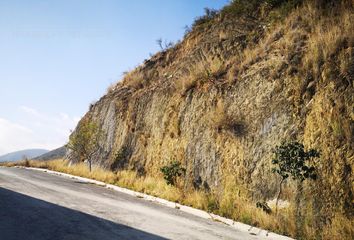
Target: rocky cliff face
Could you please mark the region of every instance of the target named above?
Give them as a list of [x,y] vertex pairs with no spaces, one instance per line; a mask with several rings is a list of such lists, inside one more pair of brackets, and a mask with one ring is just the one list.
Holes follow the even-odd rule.
[[205,189],[216,193],[222,202],[228,189],[233,189],[251,201],[267,200],[275,198],[279,179],[271,172],[272,149],[282,141],[299,140],[306,146],[321,150],[321,158],[316,163],[319,179],[315,182],[304,183],[300,196],[295,183],[288,181],[284,198],[290,201],[301,198],[306,211],[310,210],[320,226],[338,212],[343,213],[350,218],[354,216],[352,205],[353,195],[353,179],[352,171],[354,162],[353,139],[354,132],[353,89],[354,64],[353,59],[353,24],[354,14],[352,1],[305,1],[296,8],[289,9],[290,3],[273,8],[266,4],[257,9],[255,16],[239,13],[233,14],[232,5],[217,13],[210,13],[196,21],[192,29],[180,43],[157,54],[130,73],[95,104],[84,117],[97,122],[106,136],[100,144],[100,151],[94,156],[93,163],[113,170],[122,169],[133,169],[142,174],[160,174],[159,168],[173,160],[180,161],[186,168],[185,188]]

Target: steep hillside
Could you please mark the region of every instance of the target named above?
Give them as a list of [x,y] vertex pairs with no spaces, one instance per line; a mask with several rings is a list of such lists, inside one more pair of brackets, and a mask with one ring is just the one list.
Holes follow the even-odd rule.
[[[126,169],[136,170],[141,175],[159,175],[161,167],[174,160],[181,162],[187,169],[183,184],[185,191],[195,189],[212,193],[215,198],[215,211],[225,216],[257,224],[252,218],[252,212],[247,216],[241,216],[242,208],[240,201],[254,205],[259,201],[267,201],[275,198],[280,179],[271,171],[272,149],[283,141],[297,140],[304,143],[306,148],[317,148],[322,154],[316,165],[318,176],[317,181],[306,181],[300,186],[290,179],[287,183],[282,198],[290,202],[289,211],[294,212],[294,220],[287,217],[279,218],[279,224],[289,224],[288,231],[279,225],[279,230],[298,237],[321,238],[337,227],[341,229],[338,236],[352,236],[338,225],[350,224],[354,216],[353,199],[354,130],[353,47],[354,40],[353,27],[354,12],[352,1],[234,1],[219,12],[207,11],[206,15],[197,19],[182,41],[172,47],[158,53],[128,74],[116,85],[111,87],[105,96],[92,106],[81,122],[88,121],[97,122],[105,137],[99,144],[99,151],[92,157],[94,164],[113,170]],[[230,212],[231,208],[239,210]]]

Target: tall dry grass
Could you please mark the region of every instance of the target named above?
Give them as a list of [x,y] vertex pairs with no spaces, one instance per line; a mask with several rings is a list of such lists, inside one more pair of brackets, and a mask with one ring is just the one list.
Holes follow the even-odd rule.
[[337,213],[332,219],[330,224],[326,226],[323,230],[323,239],[326,240],[340,239],[343,240],[350,240],[354,239],[354,221],[348,221],[348,217],[347,219],[343,214],[339,213]]
[[140,89],[144,87],[144,84],[148,81],[145,78],[144,74],[140,71],[130,71],[132,72],[128,72],[124,77],[122,83],[125,87],[126,86],[136,89]]
[[221,60],[217,58],[207,57],[207,58],[198,62],[191,67],[188,74],[182,78],[175,80],[175,88],[183,94],[191,89],[202,85],[208,83],[213,83],[219,80],[220,76],[226,73],[226,67],[225,63]]
[[[266,58],[272,49],[277,49],[272,54],[280,54],[283,56],[288,56],[299,51],[304,50],[305,54],[301,61],[302,65],[302,69],[309,71],[316,77],[320,74],[322,65],[326,62],[331,62],[333,55],[339,55],[339,66],[341,74],[345,77],[349,76],[351,67],[354,39],[352,19],[354,19],[353,3],[349,1],[342,1],[342,4],[336,4],[334,8],[329,7],[324,8],[315,1],[307,1],[303,6],[291,12],[284,22],[280,22],[272,26],[272,30],[267,32],[257,45],[252,45],[244,50],[241,57],[237,56],[235,63],[242,59],[238,65],[241,72],[245,71],[252,65]],[[277,73],[277,65],[281,66],[282,63],[271,63],[271,69]],[[305,43],[304,46],[296,46],[301,42]]]
[[[350,68],[348,58],[351,54],[339,53],[344,49],[349,48],[352,52],[354,41],[353,27],[352,20],[354,17],[353,7],[347,4],[344,4],[338,7],[340,9],[332,10],[335,12],[329,12],[327,16],[320,11],[323,11],[314,5],[315,4],[308,3],[304,8],[309,26],[311,27],[309,36],[306,54],[304,58],[303,65],[309,69],[316,76],[320,74],[322,65],[327,61],[331,62],[333,56],[339,54],[340,58],[340,68],[343,75],[347,74]],[[336,14],[337,11],[341,14]]]

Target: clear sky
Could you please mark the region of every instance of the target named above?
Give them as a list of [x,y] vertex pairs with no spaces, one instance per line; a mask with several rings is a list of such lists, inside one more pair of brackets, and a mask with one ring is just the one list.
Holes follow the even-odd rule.
[[51,149],[64,145],[71,130],[87,110],[90,102],[99,99],[105,92],[110,83],[117,82],[121,77],[123,72],[134,68],[159,49],[156,40],[160,38],[172,41],[180,40],[184,33],[184,26],[191,25],[195,17],[202,15],[205,7],[219,9],[226,4],[229,0],[56,0],[1,0],[0,5],[0,145],[0,155],[9,152],[29,148],[42,148]]

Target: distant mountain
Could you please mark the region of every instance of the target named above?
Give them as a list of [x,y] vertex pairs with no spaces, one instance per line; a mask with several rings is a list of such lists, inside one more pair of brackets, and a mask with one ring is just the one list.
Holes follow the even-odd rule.
[[49,150],[41,149],[25,149],[27,150],[23,150],[10,153],[0,156],[0,162],[12,161],[16,161],[21,160],[25,157],[29,158],[29,159],[37,157],[45,153],[49,152]]
[[63,158],[66,154],[67,149],[63,146],[63,147],[58,148],[51,151],[45,153],[39,156],[34,158],[34,160],[41,160],[45,161],[46,160],[50,160],[54,159]]

